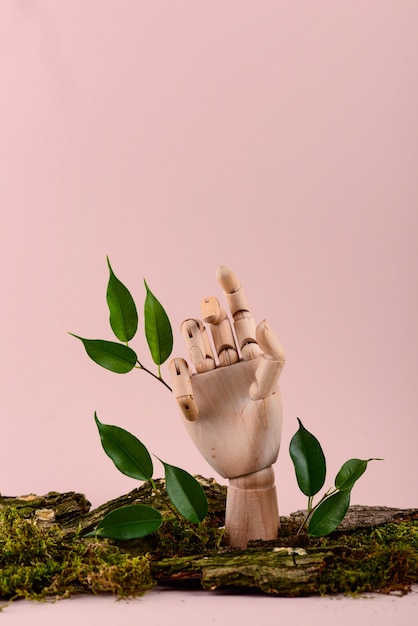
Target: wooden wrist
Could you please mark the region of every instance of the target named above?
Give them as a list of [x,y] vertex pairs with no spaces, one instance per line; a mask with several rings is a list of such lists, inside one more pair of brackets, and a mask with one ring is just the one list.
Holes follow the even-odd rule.
[[228,545],[235,547],[245,548],[249,540],[273,540],[278,538],[279,516],[274,471],[270,466],[256,472],[242,476],[230,479],[227,491],[226,513],[225,526]]

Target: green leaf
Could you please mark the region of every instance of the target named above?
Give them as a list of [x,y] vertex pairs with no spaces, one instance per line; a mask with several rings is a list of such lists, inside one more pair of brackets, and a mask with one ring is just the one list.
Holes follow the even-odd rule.
[[335,493],[327,498],[314,510],[308,526],[308,534],[312,536],[320,537],[328,535],[335,530],[344,518],[349,506],[351,492],[348,490]]
[[304,494],[310,497],[314,496],[322,487],[325,481],[326,471],[326,461],[319,441],[308,431],[303,426],[298,417],[299,429],[292,438],[289,450],[294,466],[299,487]]
[[123,540],[129,540],[143,537],[150,534],[155,531],[161,526],[163,519],[160,513],[155,509],[146,505],[138,504],[122,507],[111,512],[103,518],[94,531],[90,532],[85,536],[97,536],[114,539]]
[[144,308],[145,334],[152,358],[155,364],[159,366],[167,360],[171,353],[173,346],[173,337],[171,325],[167,315],[164,309],[160,303],[151,292],[145,280],[146,296]]
[[163,463],[165,471],[166,487],[169,496],[172,502],[181,515],[191,522],[198,523],[203,520],[208,511],[208,504],[205,492],[198,481],[194,477],[184,470],[160,461]]
[[127,373],[133,369],[137,361],[137,355],[130,347],[117,343],[103,340],[87,339],[80,337],[72,333],[68,333],[82,341],[87,353],[91,359],[103,367],[115,373]]
[[381,459],[372,458],[367,460],[355,459],[355,458],[347,461],[343,464],[335,479],[335,487],[342,491],[352,489],[355,483],[362,475],[366,470],[368,463],[373,460],[383,460]]
[[119,427],[101,423],[95,413],[94,417],[99,431],[102,445],[106,453],[112,460],[116,467],[124,474],[138,480],[148,480],[152,478],[153,470],[153,465],[151,457],[146,447],[137,438],[127,431]]
[[107,289],[106,297],[110,315],[110,325],[116,337],[123,342],[127,342],[131,340],[136,333],[138,325],[138,316],[135,303],[129,291],[125,286],[115,275],[113,271],[108,256],[107,261],[110,274]]

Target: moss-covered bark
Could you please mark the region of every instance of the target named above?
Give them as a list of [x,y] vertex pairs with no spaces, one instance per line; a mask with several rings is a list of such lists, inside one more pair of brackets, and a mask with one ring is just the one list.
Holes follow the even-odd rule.
[[60,598],[82,593],[93,594],[103,592],[110,592],[122,597],[136,595],[144,592],[155,584],[150,572],[150,556],[144,555],[135,557],[122,553],[116,546],[94,540],[83,540],[77,535],[68,536],[55,524],[46,527],[36,524],[33,519],[22,517],[20,509],[8,507],[0,512],[0,597],[7,600],[20,598],[33,599],[43,599],[49,596]]
[[278,548],[264,550],[248,550],[241,552],[229,552],[204,556],[163,559],[151,565],[152,574],[158,582],[166,584],[191,584],[197,580],[203,589],[213,590],[226,587],[243,591],[259,591],[270,594],[289,596],[311,595],[318,592],[318,577],[325,563],[325,559],[331,552],[318,549],[313,550],[308,553],[304,549]]
[[31,494],[17,497],[0,496],[0,512],[10,508],[18,509],[22,516],[28,518],[34,515],[36,511],[45,510],[50,510],[54,512],[54,518],[57,523],[62,526],[73,523],[75,524],[85,515],[89,513],[91,507],[90,503],[83,494],[72,492],[65,493],[51,492],[43,496]]
[[[304,512],[281,518],[280,540],[272,542],[251,542],[246,551],[231,549],[223,545],[223,525],[225,506],[225,488],[213,480],[199,477],[209,499],[210,516],[198,527],[181,520],[168,521],[153,535],[136,541],[116,542],[83,538],[83,534],[93,529],[106,513],[126,504],[139,503],[151,504],[172,519],[172,512],[166,501],[163,488],[155,494],[149,483],[90,512],[85,496],[73,493],[0,499],[0,596],[5,598],[18,597],[36,598],[54,595],[61,597],[77,593],[94,593],[110,591],[120,596],[137,595],[155,584],[197,587],[211,590],[225,587],[243,592],[255,591],[280,596],[295,596],[342,592],[354,593],[373,591],[406,593],[412,584],[418,582],[418,509],[402,510],[383,507],[352,507],[341,528],[326,539],[313,539],[303,535],[294,536]],[[157,487],[163,487],[163,480],[158,480]]]
[[244,590],[256,590],[270,594],[289,597],[333,593],[358,593],[370,591],[406,593],[414,583],[418,582],[418,521],[411,520],[397,523],[390,523],[370,529],[338,534],[326,539],[308,541],[304,548],[280,547],[275,546],[252,548],[242,551],[229,551],[200,556],[164,559],[151,563],[151,573],[158,582],[166,584],[199,584],[206,589],[228,588]]

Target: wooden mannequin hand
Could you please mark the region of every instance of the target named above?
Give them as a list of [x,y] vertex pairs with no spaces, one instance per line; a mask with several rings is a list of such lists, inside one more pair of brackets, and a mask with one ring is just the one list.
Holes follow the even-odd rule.
[[[240,489],[255,490],[270,490],[274,488],[274,475],[270,466],[276,461],[280,447],[282,412],[278,380],[285,361],[284,350],[265,320],[256,327],[243,290],[235,274],[227,267],[221,265],[216,274],[225,294],[233,323],[234,333],[229,318],[214,297],[205,298],[201,303],[202,316],[206,326],[199,320],[189,319],[182,323],[182,332],[196,373],[191,372],[185,360],[177,357],[171,361],[169,367],[174,395],[181,409],[185,426],[191,438],[208,463],[222,476],[231,479],[230,484]],[[208,336],[209,332],[212,337],[215,357]]]

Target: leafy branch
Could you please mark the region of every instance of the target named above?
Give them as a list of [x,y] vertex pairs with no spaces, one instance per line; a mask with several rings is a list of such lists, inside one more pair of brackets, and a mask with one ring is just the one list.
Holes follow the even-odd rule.
[[[173,346],[173,336],[170,321],[163,307],[144,281],[146,292],[144,307],[144,330],[151,356],[158,369],[156,374],[144,366],[133,349],[129,346],[129,342],[136,334],[138,327],[138,313],[134,300],[126,286],[117,278],[107,257],[109,276],[106,295],[109,312],[109,321],[112,330],[119,342],[97,339],[88,339],[69,333],[82,342],[89,357],[99,365],[113,372],[121,374],[128,373],[134,368],[143,370],[155,378],[171,391],[171,386],[162,378],[160,366],[170,357]],[[104,451],[111,459],[119,471],[132,478],[142,481],[149,481],[154,488],[152,458],[146,446],[132,434],[118,426],[103,424],[95,412],[94,416]],[[106,515],[90,535],[124,540],[142,537],[155,531],[160,527],[164,520],[160,512],[151,506],[136,504],[122,507]],[[179,514],[193,524],[199,524],[208,513],[208,503],[205,493],[197,480],[185,470],[169,464],[159,459],[164,468],[166,490],[174,508],[170,506],[175,515]]]
[[163,307],[151,291],[145,280],[146,296],[144,306],[144,330],[151,356],[158,369],[156,374],[144,366],[138,358],[137,353],[129,346],[129,342],[136,334],[138,327],[138,316],[136,304],[130,292],[114,273],[108,258],[109,277],[106,294],[106,298],[109,310],[109,321],[112,330],[119,342],[110,341],[99,339],[87,339],[72,333],[68,333],[81,341],[89,357],[96,363],[113,372],[121,374],[129,373],[133,368],[142,369],[160,382],[171,391],[169,384],[162,378],[160,366],[169,358],[173,347],[173,336],[170,321]]
[[307,514],[300,527],[298,535],[308,522],[308,534],[317,537],[328,535],[336,529],[346,515],[350,502],[352,488],[356,482],[365,472],[370,461],[383,459],[372,458],[364,460],[354,458],[347,461],[343,464],[334,481],[334,488],[330,488],[314,506],[313,497],[318,493],[325,483],[326,471],[326,460],[319,441],[303,425],[298,417],[299,429],[291,439],[289,450],[294,466],[297,480],[300,489],[308,498],[308,507]]
[[[120,472],[132,478],[143,481],[150,481],[151,485],[156,488],[153,478],[153,464],[151,456],[148,450],[142,442],[129,432],[119,427],[101,423],[95,412],[95,420],[99,433],[103,449]],[[164,520],[158,510],[147,505],[137,504],[122,507],[106,515],[90,535],[125,540],[142,537],[151,533],[158,529]],[[159,460],[164,465],[166,490],[171,501],[175,508],[173,512],[177,515],[176,511],[191,523],[198,524],[203,520],[208,511],[207,499],[203,489],[196,479],[184,470]]]

